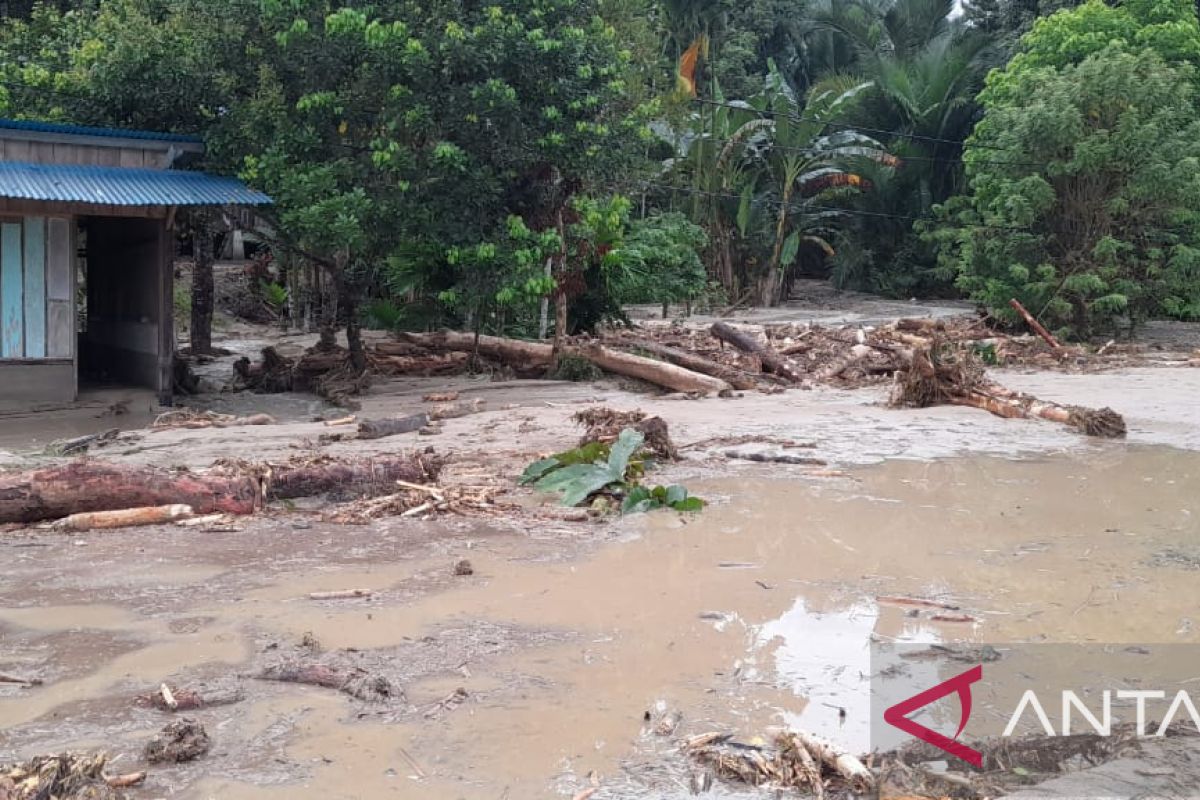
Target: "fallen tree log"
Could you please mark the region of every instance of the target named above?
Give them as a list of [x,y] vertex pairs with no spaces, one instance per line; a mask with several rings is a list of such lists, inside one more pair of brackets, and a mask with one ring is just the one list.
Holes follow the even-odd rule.
[[1010,306],[1024,319],[1028,326],[1050,346],[1055,351],[1062,349],[1062,345],[1058,341],[1016,298],[1010,299]]
[[677,348],[671,347],[647,340],[640,340],[632,343],[637,349],[675,365],[725,381],[738,390],[750,390],[758,387],[758,381],[748,373],[734,367],[727,366]]
[[482,335],[476,340],[475,334],[467,332],[443,331],[435,333],[399,333],[401,341],[431,349],[454,350],[474,353],[477,346],[481,355],[515,366],[550,367],[554,361],[553,345]]
[[596,342],[568,352],[576,352],[605,371],[640,379],[678,392],[706,394],[730,391],[732,387],[724,380],[670,364],[610,349]]
[[0,474],[0,523],[30,523],[82,513],[178,504],[187,505],[198,515],[221,513],[251,515],[266,500],[315,496],[337,490],[373,488],[393,485],[399,480],[425,484],[435,480],[441,469],[442,460],[430,454],[347,461],[325,461],[264,467],[250,464],[228,466],[204,475],[142,467],[134,467],[91,460],[23,472]]
[[874,776],[858,758],[842,750],[827,740],[803,731],[792,733],[794,740],[805,748],[815,760],[835,770],[851,787],[856,793],[863,794],[873,788],[875,783]]
[[193,510],[191,506],[178,504],[105,511],[76,513],[56,521],[53,526],[61,529],[77,531],[84,531],[98,529],[108,529],[163,524],[193,517]]
[[983,409],[997,416],[1008,418],[1039,418],[1064,424],[1074,428],[1087,435],[1105,438],[1123,438],[1127,432],[1126,424],[1122,416],[1110,408],[1092,409],[1079,406],[1065,406],[1024,394],[993,383],[986,383],[969,390],[963,394],[951,396],[951,403]]
[[754,356],[758,359],[764,371],[770,372],[793,382],[800,382],[803,378],[775,350],[758,342],[755,338],[723,322],[716,322],[711,328],[711,332],[714,337],[733,346],[739,350]]
[[376,420],[364,420],[358,423],[357,439],[368,440],[374,440],[419,430],[429,424],[429,415],[421,413],[405,417]]
[[978,408],[1004,418],[1040,418],[1068,425],[1087,435],[1108,438],[1123,438],[1126,434],[1126,425],[1122,416],[1110,408],[1093,409],[1080,406],[1061,405],[1008,389],[988,379],[979,357],[967,349],[934,342],[931,346],[917,346],[910,350],[899,347],[895,353],[905,362],[905,369],[896,373],[890,404],[894,406],[926,407],[941,404],[963,405]]
[[337,690],[363,701],[380,701],[403,699],[404,693],[382,676],[374,676],[360,668],[343,668],[319,664],[286,663],[268,667],[256,677],[261,680],[302,684]]

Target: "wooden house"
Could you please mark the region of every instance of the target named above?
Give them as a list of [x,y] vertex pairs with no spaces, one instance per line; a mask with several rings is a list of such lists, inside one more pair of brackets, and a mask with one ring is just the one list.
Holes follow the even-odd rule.
[[34,405],[75,400],[81,384],[140,386],[155,390],[163,404],[171,404],[175,345],[173,287],[174,223],[179,207],[257,205],[269,203],[270,199],[235,180],[180,168],[204,152],[201,140],[179,135],[0,119],[0,405]]

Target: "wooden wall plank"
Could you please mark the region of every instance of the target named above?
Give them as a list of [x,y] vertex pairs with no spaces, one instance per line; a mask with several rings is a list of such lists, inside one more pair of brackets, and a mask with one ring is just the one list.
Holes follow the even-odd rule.
[[71,220],[63,218],[51,218],[48,222],[47,295],[50,300],[71,300],[73,287],[71,263],[72,259],[71,232]]
[[72,311],[71,301],[51,300],[47,303],[48,311],[47,338],[47,357],[52,358],[71,358],[75,327]]
[[0,227],[0,358],[24,358],[23,333],[23,281],[22,258],[22,227],[20,223],[2,223]]
[[27,160],[35,163],[50,164],[54,163],[54,144],[46,142],[30,142],[30,156]]
[[32,157],[31,155],[32,147],[31,142],[18,140],[7,140],[5,147],[5,158],[12,161],[29,162]]
[[46,274],[47,270],[46,249],[46,218],[30,216],[24,219],[24,249],[23,253],[24,283],[24,334],[25,354],[27,358],[39,359],[46,357]]

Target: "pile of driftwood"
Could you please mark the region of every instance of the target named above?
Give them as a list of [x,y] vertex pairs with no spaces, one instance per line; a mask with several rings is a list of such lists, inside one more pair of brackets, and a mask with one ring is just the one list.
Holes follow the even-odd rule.
[[144,771],[125,775],[106,775],[107,754],[77,754],[37,757],[18,764],[0,765],[0,800],[41,800],[45,798],[103,800],[121,800],[127,796],[121,789],[138,784],[146,778]]
[[363,459],[299,458],[280,464],[222,461],[203,473],[164,470],[92,460],[81,460],[29,471],[0,474],[0,523],[32,523],[55,519],[57,527],[79,530],[170,522],[200,515],[223,514],[245,515],[254,513],[269,501],[333,494],[356,496],[386,494],[394,491],[398,481],[425,486],[437,480],[445,461],[429,451],[410,454]]
[[827,790],[846,789],[856,795],[866,794],[875,788],[875,776],[861,760],[822,738],[803,732],[787,732],[779,734],[770,746],[736,741],[733,736],[714,732],[691,737],[682,742],[682,750],[724,780],[777,789],[799,789],[821,799]]
[[[750,390],[774,391],[828,385],[850,388],[893,382],[892,403],[899,406],[970,405],[1004,417],[1038,417],[1068,424],[1092,436],[1124,436],[1124,420],[1113,411],[1062,406],[1010,391],[987,378],[985,365],[1011,362],[1026,363],[1044,355],[1059,362],[1084,360],[1083,348],[1066,348],[1046,332],[1041,338],[1008,336],[986,327],[981,320],[963,317],[946,320],[902,319],[884,326],[832,328],[814,325],[737,326],[720,321],[704,329],[679,326],[614,330],[597,339],[579,337],[564,341],[558,350],[552,344],[451,331],[398,334],[398,341],[376,343],[368,350],[369,374],[446,374],[484,363],[497,365],[520,377],[545,377],[567,358],[584,360],[605,373],[635,379],[668,391],[698,396]],[[235,368],[244,385],[261,392],[311,388],[336,401],[365,388],[367,376],[350,371],[344,350],[311,351],[298,359],[286,359],[267,347],[260,362],[239,361]]]

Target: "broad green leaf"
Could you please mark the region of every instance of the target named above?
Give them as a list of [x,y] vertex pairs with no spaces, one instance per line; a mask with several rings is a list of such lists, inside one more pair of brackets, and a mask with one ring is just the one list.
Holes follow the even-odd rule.
[[705,501],[697,497],[687,497],[687,498],[671,504],[671,508],[677,511],[684,512],[697,512],[702,511],[705,506]]
[[528,485],[534,483],[551,471],[563,465],[561,461],[556,457],[549,458],[540,460],[533,463],[528,466],[523,473],[519,481],[519,485]]
[[688,492],[685,487],[678,485],[671,485],[665,489],[665,502],[670,506],[688,499]]
[[794,231],[788,236],[783,245],[781,253],[781,265],[785,267],[792,265],[798,253],[800,241],[800,232]]
[[741,194],[741,196],[736,220],[739,232],[743,237],[746,235],[751,219],[752,205],[754,185],[752,181],[748,181]]
[[620,434],[610,453],[608,463],[608,473],[612,482],[623,481],[631,458],[646,440],[643,434],[631,428],[626,428]]

